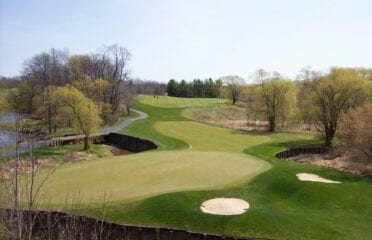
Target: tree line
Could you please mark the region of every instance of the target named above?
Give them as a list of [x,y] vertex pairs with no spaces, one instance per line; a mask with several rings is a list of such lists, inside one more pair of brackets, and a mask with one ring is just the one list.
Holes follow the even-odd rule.
[[[364,105],[372,101],[372,69],[358,68],[339,68],[335,67],[326,72],[315,71],[310,68],[303,68],[294,80],[285,77],[277,72],[271,72],[260,69],[252,76],[254,82],[250,84],[227,82],[225,89],[228,89],[234,86],[236,95],[233,97],[238,99],[247,107],[249,118],[257,120],[262,120],[268,122],[268,131],[276,131],[278,124],[291,120],[296,120],[308,124],[314,124],[315,126],[323,136],[327,147],[331,147],[341,122],[348,112],[351,110]],[[230,92],[230,97],[234,104],[235,101]]]
[[339,127],[348,112],[358,107],[365,109],[364,105],[372,101],[372,69],[366,68],[341,68],[335,67],[326,72],[316,71],[307,66],[299,72],[295,79],[288,78],[275,71],[270,72],[260,68],[250,78],[254,80],[248,85],[245,80],[239,76],[235,75],[224,76],[216,80],[209,79],[202,81],[197,79],[191,82],[170,80],[167,85],[167,92],[168,96],[185,97],[219,97],[230,98],[233,105],[238,102],[246,107],[249,119],[268,122],[268,131],[276,131],[278,127],[288,121],[299,121],[305,124],[314,125],[323,136],[327,147],[331,147]]
[[166,89],[168,96],[180,97],[191,98],[221,98],[222,80],[214,80],[210,78],[203,80],[198,79],[194,79],[191,83],[184,80],[178,81],[171,79],[167,84]]

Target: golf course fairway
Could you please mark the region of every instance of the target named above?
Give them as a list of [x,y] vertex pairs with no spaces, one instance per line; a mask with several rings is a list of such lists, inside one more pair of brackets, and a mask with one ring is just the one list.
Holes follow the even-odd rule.
[[[169,97],[140,96],[132,107],[148,114],[148,118],[137,121],[118,132],[151,140],[159,146],[157,150],[142,153],[110,157],[60,165],[43,187],[42,208],[59,209],[73,213],[101,217],[104,200],[108,202],[104,218],[114,222],[144,226],[168,227],[193,231],[245,237],[260,237],[272,239],[348,239],[368,239],[372,234],[372,179],[352,175],[327,168],[293,162],[275,158],[275,153],[292,147],[321,145],[323,141],[317,133],[246,131],[219,127],[209,124],[192,121],[182,116],[182,111],[187,107],[199,106],[205,104],[230,106],[215,99],[180,99]],[[220,216],[203,213],[200,207],[203,202],[216,198],[237,198],[249,203],[249,210],[239,216]],[[341,182],[341,184],[330,184],[299,181],[296,174],[307,173]],[[79,207],[63,206],[66,198]],[[44,172],[39,172],[40,180]]]

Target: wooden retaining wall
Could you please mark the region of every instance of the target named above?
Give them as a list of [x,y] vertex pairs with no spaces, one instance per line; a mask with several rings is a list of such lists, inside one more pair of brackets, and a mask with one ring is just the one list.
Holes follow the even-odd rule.
[[328,152],[329,150],[325,147],[299,147],[297,148],[292,148],[279,152],[274,155],[278,158],[284,159],[302,154],[323,154]]
[[[35,239],[93,239],[120,240],[249,240],[260,239],[258,238],[250,238],[230,237],[204,233],[197,233],[186,230],[181,230],[166,228],[147,227],[128,225],[117,224],[84,216],[77,216],[61,212],[45,211],[29,211],[25,210],[21,212],[22,216],[26,223],[30,216],[34,219],[33,232]],[[14,222],[9,221],[9,216],[16,211],[9,209],[1,209],[2,217],[8,229],[15,227]],[[25,233],[27,232],[27,224],[24,223]]]
[[157,145],[151,141],[139,138],[121,134],[115,133],[110,133],[110,134],[103,136],[105,144],[106,143],[111,144],[119,148],[127,150],[135,153],[150,150],[156,149]]
[[[150,150],[156,149],[157,145],[151,141],[144,139],[117,133],[110,133],[105,135],[95,135],[90,137],[90,141],[97,144],[108,144],[132,152],[136,152],[134,153]],[[60,145],[73,144],[83,143],[85,137],[81,135],[76,135],[78,136],[73,136],[56,138],[52,139],[48,145],[52,147]]]

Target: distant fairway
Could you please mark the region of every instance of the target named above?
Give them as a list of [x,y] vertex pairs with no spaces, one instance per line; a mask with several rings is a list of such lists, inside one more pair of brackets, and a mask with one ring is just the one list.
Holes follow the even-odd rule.
[[245,182],[265,170],[269,169],[271,165],[266,162],[241,154],[214,152],[202,152],[186,150],[182,151],[153,152],[124,156],[106,158],[98,160],[89,161],[66,165],[58,169],[47,182],[43,189],[44,194],[43,203],[50,204],[62,204],[67,197],[72,198],[76,198],[80,191],[82,195],[78,198],[85,202],[97,203],[103,201],[104,192],[106,192],[110,201],[115,201],[120,200],[125,201],[135,198],[169,192],[188,190],[207,189],[225,186],[234,183]]
[[171,121],[167,122],[157,122],[154,127],[158,131],[165,135],[180,139],[190,144],[191,144],[193,150],[208,150],[230,152],[243,152],[244,149],[248,148],[268,142],[274,142],[289,141],[293,139],[304,141],[314,139],[314,134],[302,133],[290,133],[286,132],[271,134],[266,132],[256,133],[218,127],[201,123],[188,121]]
[[188,121],[171,121],[169,122],[157,122],[155,125],[155,129],[165,135],[174,137],[182,140],[190,144],[194,150],[210,150],[234,152],[242,152],[246,148],[266,142],[270,141],[271,138],[267,136],[249,133],[245,133],[237,130],[216,127],[200,123]]
[[160,96],[154,98],[154,96],[145,95],[141,95],[140,97],[139,95],[139,102],[148,105],[165,108],[182,108],[198,106],[208,106],[228,103],[229,101],[228,99],[210,98],[180,98],[176,97]]

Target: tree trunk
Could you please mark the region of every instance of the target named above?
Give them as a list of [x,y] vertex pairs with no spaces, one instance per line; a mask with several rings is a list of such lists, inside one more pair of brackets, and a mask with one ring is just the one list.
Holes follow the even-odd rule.
[[52,120],[51,111],[51,107],[49,103],[48,110],[48,129],[50,134],[52,131]]
[[237,99],[234,97],[232,99],[232,104],[235,105]]
[[331,148],[332,146],[332,141],[334,137],[335,131],[332,129],[326,129],[325,134],[325,144],[327,148]]
[[269,119],[269,130],[270,132],[274,132],[276,128],[276,120],[274,116],[270,116]]
[[84,140],[84,149],[85,151],[90,149],[90,147],[89,134],[86,134]]

